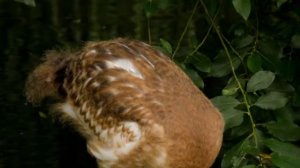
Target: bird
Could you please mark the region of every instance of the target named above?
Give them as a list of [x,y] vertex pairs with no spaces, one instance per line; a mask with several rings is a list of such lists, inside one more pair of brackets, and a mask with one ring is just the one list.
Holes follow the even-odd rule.
[[221,113],[204,94],[169,56],[156,48],[144,42],[125,38],[117,38],[113,40],[88,42],[76,51],[56,50],[47,51],[42,61],[28,76],[25,86],[25,92],[28,102],[35,104],[39,103],[49,96],[57,101],[52,106],[55,116],[62,122],[71,125],[86,141],[87,151],[96,161],[99,168],[208,168],[212,166],[221,148],[224,128],[224,123]]

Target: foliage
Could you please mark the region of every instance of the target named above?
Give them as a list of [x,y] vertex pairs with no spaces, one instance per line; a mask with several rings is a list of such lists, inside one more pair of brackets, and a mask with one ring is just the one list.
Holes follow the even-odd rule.
[[[299,54],[300,32],[300,17],[297,7],[292,8],[296,2],[285,0],[270,0],[262,2],[254,0],[208,1],[199,0],[195,2],[194,8],[178,41],[174,51],[168,41],[161,39],[161,45],[186,72],[192,78],[196,85],[208,92],[214,92],[212,101],[222,113],[226,124],[223,148],[220,157],[222,168],[240,167],[244,168],[267,167],[295,168],[300,167],[300,147],[296,145],[300,141],[299,112],[300,103],[299,98],[300,90],[299,81],[296,77],[300,64],[299,59],[295,56]],[[208,32],[199,43],[188,48],[180,49],[182,41],[188,33],[190,28],[200,18],[206,18],[202,21],[207,23]],[[217,79],[221,82],[210,85],[205,84]],[[191,39],[194,44],[200,39]]]
[[34,7],[36,6],[35,1],[36,0],[14,0],[17,2],[24,3],[26,5]]
[[[59,164],[56,154],[64,155],[67,151],[70,156],[69,150],[64,151],[66,144],[57,145],[56,132],[51,123],[40,122],[28,111],[24,112],[24,99],[20,99],[23,87],[20,83],[34,66],[40,62],[40,57],[44,51],[48,49],[79,44],[88,40],[102,40],[123,36],[144,40],[161,47],[175,61],[212,100],[222,113],[226,123],[223,146],[214,167],[229,168],[233,167],[252,168],[258,167],[271,168],[275,167],[288,168],[298,168],[300,162],[299,158],[300,126],[300,78],[296,78],[300,71],[300,4],[298,0],[180,0],[161,0],[123,1],[112,0],[106,1],[91,0],[87,1],[81,0],[60,1],[50,0],[37,1],[33,0],[16,0],[12,1],[0,0],[1,5],[1,48],[0,75],[3,80],[1,84],[2,88],[12,88],[0,93],[7,101],[1,105],[7,113],[1,113],[3,120],[4,135],[8,135],[0,147],[6,146],[3,155],[0,159],[0,168],[3,163],[2,159],[6,159],[10,167],[18,167],[20,163],[29,160],[34,160],[33,164],[39,163],[38,167],[52,167]],[[29,142],[25,146],[20,143],[11,143],[20,137],[19,130],[23,130],[26,137],[24,142]],[[71,156],[67,165],[75,168],[82,159],[74,160],[75,156]],[[38,112],[39,119],[50,118],[42,112]],[[75,135],[65,142],[73,142]],[[38,155],[47,159],[36,159]],[[35,167],[28,163],[24,164],[28,167]],[[5,128],[13,123],[12,129]],[[24,7],[24,4],[35,8]],[[79,146],[73,144],[72,149]],[[85,146],[81,151],[86,151]]]

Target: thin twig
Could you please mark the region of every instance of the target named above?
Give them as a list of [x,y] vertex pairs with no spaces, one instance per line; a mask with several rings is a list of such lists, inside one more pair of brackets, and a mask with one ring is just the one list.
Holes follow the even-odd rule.
[[[152,41],[151,38],[151,24],[150,20],[151,16],[150,16],[148,17],[147,18],[147,28],[148,38],[148,42],[151,46]],[[152,0],[149,1],[150,8],[151,10],[152,4]]]
[[[184,60],[185,63],[188,59],[190,55],[191,56],[195,54],[205,42],[207,39],[211,31],[213,26],[211,24],[207,32],[202,40],[194,50],[188,55],[186,57]],[[217,12],[214,17],[213,19],[214,21],[217,16],[218,14],[218,12]]]
[[247,68],[243,61],[243,59],[241,55],[239,53],[232,45],[229,40],[225,37],[223,33],[221,33],[222,37],[233,52],[237,57],[238,55],[238,57],[240,60],[244,68],[246,73],[247,73]]
[[150,18],[147,18],[147,22],[148,36],[148,42],[151,46],[152,41],[151,38],[151,29],[150,22]]
[[199,4],[199,0],[198,0],[195,5],[193,9],[192,14],[191,14],[185,27],[183,32],[182,33],[175,49],[173,53],[171,58],[174,59],[175,56],[178,50],[179,49],[184,36],[186,33],[188,28],[192,21],[192,19],[194,15]]
[[235,71],[231,57],[227,47],[225,43],[221,33],[219,29],[209,14],[209,13],[206,6],[203,1],[204,0],[199,0],[201,3],[205,12],[217,34],[224,49],[230,64],[231,68],[231,70],[236,81],[238,85],[240,91],[243,97],[243,103],[245,104],[247,112],[248,117],[249,116],[251,124],[252,130],[252,134],[254,138],[255,143],[255,147],[258,147],[258,145],[256,133],[256,126],[252,115],[250,110],[250,106],[248,102],[248,99],[246,93],[241,84],[235,72]]
[[208,37],[211,31],[212,27],[212,25],[211,25],[208,30],[206,34],[202,40],[199,44],[192,52],[190,55],[192,55],[196,53],[203,44],[204,44]]
[[[213,26],[211,25],[213,24],[211,24],[208,30],[202,40],[198,45],[190,54],[186,56],[183,62],[186,63],[186,62],[190,56],[194,55],[202,46],[204,44],[208,37],[211,31]],[[214,21],[216,19],[219,12],[219,8],[218,10],[213,18]]]
[[207,39],[211,31],[212,27],[211,25],[203,39],[202,40],[198,45],[190,54],[186,56],[183,62],[186,62],[190,56],[194,55],[205,42]]

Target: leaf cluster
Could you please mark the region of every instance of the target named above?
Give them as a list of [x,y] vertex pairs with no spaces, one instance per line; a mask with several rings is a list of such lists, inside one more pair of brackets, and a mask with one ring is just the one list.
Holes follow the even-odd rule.
[[[206,34],[201,38],[190,39],[190,48],[180,52],[174,53],[178,48],[173,49],[171,44],[166,39],[161,39],[161,45],[164,50],[171,55],[192,79],[196,85],[206,92],[211,94],[214,105],[219,108],[226,122],[223,147],[220,156],[221,168],[254,168],[258,167],[271,168],[275,167],[286,168],[295,168],[300,167],[300,149],[299,144],[300,138],[299,115],[300,103],[299,99],[300,93],[299,80],[296,75],[299,70],[300,63],[298,59],[300,46],[300,22],[299,8],[293,6],[298,2],[286,0],[267,0],[268,3],[254,0],[210,1],[199,0],[194,4],[198,6],[199,14],[198,18],[205,18],[208,30],[202,30],[201,34]],[[188,21],[186,27],[190,27],[193,22]],[[182,37],[188,33],[183,32]]]
[[[225,127],[223,147],[219,156],[219,166],[216,162],[216,167],[229,168],[254,168],[258,167],[269,168],[300,168],[300,162],[300,126],[300,79],[297,75],[300,71],[300,5],[298,0],[208,0],[144,0],[135,2],[137,15],[134,20],[138,23],[136,27],[136,32],[143,32],[144,24],[142,17],[147,20],[147,36],[149,43],[157,45],[169,55],[211,99],[221,112],[226,123]],[[14,0],[30,6],[35,7],[35,0]],[[177,33],[178,37],[170,37],[165,34]],[[163,29],[169,25],[173,25],[168,32]],[[152,35],[156,32],[159,36],[157,41]],[[163,22],[154,22],[163,18],[168,18]],[[174,25],[175,21],[180,20],[180,25]],[[144,13],[138,13],[141,5]],[[145,36],[140,34],[138,38]]]

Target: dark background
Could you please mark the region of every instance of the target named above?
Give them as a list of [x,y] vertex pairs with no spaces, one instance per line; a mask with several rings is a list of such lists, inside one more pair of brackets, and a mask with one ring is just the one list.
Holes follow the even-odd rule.
[[[90,0],[40,0],[36,1],[36,6],[32,7],[12,0],[0,0],[0,90],[0,168],[37,168],[41,167],[46,168],[70,167],[77,168],[82,168],[95,167],[94,160],[90,158],[86,151],[85,141],[67,126],[63,126],[51,119],[47,112],[47,105],[43,104],[42,106],[34,107],[26,102],[24,95],[24,83],[27,75],[39,63],[41,58],[46,50],[81,46],[85,41],[94,40],[102,40],[120,37],[128,37],[147,41],[147,22],[144,10],[145,2],[136,0],[110,0],[106,1]],[[178,38],[184,26],[179,20],[186,20],[195,2],[182,2],[178,1],[178,5],[183,4],[178,8],[173,8],[164,14],[153,19],[152,30],[153,41],[158,42],[159,37],[168,37],[174,40]]]
[[[24,94],[24,83],[27,76],[40,61],[46,51],[52,49],[77,48],[83,45],[86,41],[111,39],[118,37],[126,37],[146,41],[156,46],[160,45],[160,38],[166,39],[175,48],[185,27],[197,0],[167,0],[153,1],[150,6],[148,0],[35,0],[35,7],[12,0],[0,0],[0,151],[0,168],[58,168],[62,167],[83,168],[89,168],[96,167],[95,162],[87,153],[85,141],[74,131],[70,128],[57,122],[48,115],[49,102],[45,102],[40,106],[35,107],[27,103]],[[259,30],[260,34],[258,41],[263,47],[258,48],[267,58],[270,54],[271,63],[275,63],[277,67],[272,67],[267,61],[263,62],[261,68],[276,73],[277,78],[293,86],[294,92],[289,95],[294,104],[290,103],[286,107],[291,107],[297,128],[300,123],[300,79],[298,75],[300,71],[300,47],[291,45],[291,39],[300,33],[300,5],[298,0],[289,0],[279,8],[275,4],[280,0],[268,0],[264,1],[252,0],[254,4],[248,23],[244,21],[234,10],[230,1],[222,0],[205,0],[208,10],[213,13],[220,9],[219,14],[216,20],[221,28],[223,33],[233,45],[239,37],[235,37],[242,34],[254,36]],[[175,60],[180,62],[204,37],[210,26],[202,8],[199,7],[183,39],[178,53]],[[195,80],[209,98],[219,95],[231,76],[213,76],[196,70],[193,64],[186,67],[193,69],[192,74]],[[222,47],[216,34],[213,30],[201,48],[201,52],[206,54],[212,61]],[[225,136],[225,147],[221,154],[236,144],[247,135],[246,127],[250,129],[248,120],[244,120],[245,127],[236,129],[235,131],[245,131],[236,137]],[[275,120],[273,114],[267,110],[254,109],[255,121],[261,123]],[[249,71],[244,72],[240,67],[237,72],[243,79],[247,80],[254,74]],[[249,162],[259,164],[255,157],[250,156]],[[275,52],[283,57],[275,58],[271,55]],[[220,167],[220,157],[213,167]],[[203,86],[199,77],[197,73],[202,76],[205,86]],[[237,51],[242,53],[251,47],[247,47]],[[264,127],[263,130],[266,136],[271,136]],[[148,37],[151,29],[151,39]],[[300,140],[291,142],[297,144]],[[264,91],[258,95],[265,95]],[[253,99],[257,99],[254,94]]]

